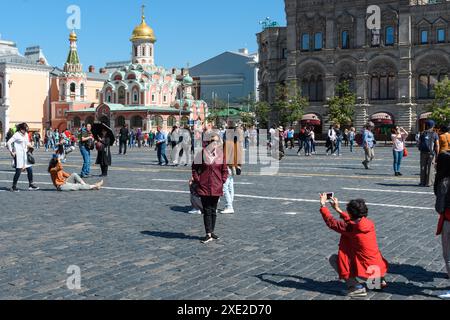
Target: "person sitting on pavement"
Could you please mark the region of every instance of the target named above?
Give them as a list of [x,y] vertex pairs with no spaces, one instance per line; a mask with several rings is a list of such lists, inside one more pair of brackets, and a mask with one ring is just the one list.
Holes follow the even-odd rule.
[[50,173],[52,181],[54,185],[58,191],[70,191],[93,190],[99,190],[103,185],[103,181],[98,182],[97,184],[91,185],[88,184],[83,181],[80,176],[75,173],[71,175],[65,172],[58,154],[55,154],[50,162],[48,169],[48,173]]
[[331,197],[332,206],[336,212],[340,214],[341,220],[335,219],[327,207],[328,195],[325,193],[320,195],[320,199],[321,207],[320,211],[327,226],[341,235],[338,254],[334,255],[329,258],[330,263],[335,270],[339,275],[340,279],[345,280],[348,288],[347,293],[348,297],[364,297],[368,295],[364,283],[368,283],[374,281],[379,281],[378,289],[386,288],[387,284],[384,278],[388,268],[388,263],[383,257],[378,246],[375,226],[374,222],[367,218],[368,214],[368,209],[364,200],[360,199],[350,201],[347,205],[347,213],[340,209],[338,198]]

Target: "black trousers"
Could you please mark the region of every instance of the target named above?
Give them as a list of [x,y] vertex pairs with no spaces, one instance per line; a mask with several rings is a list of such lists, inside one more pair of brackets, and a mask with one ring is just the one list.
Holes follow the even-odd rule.
[[219,198],[220,197],[206,197],[202,196],[201,198],[203,209],[205,230],[207,234],[213,233],[215,229],[216,220],[217,214],[216,214]]
[[119,143],[119,154],[122,154],[122,147],[123,149],[124,147],[123,151],[124,150],[123,154],[125,154],[126,154],[127,150],[127,141],[122,141],[122,139]]
[[108,166],[101,166],[100,165],[101,169],[102,176],[107,176],[108,174]]
[[[17,187],[17,184],[22,172],[22,169],[16,169],[15,175],[13,181],[13,187]],[[28,179],[30,187],[33,183],[33,174],[32,167],[30,167],[26,169],[27,171]]]

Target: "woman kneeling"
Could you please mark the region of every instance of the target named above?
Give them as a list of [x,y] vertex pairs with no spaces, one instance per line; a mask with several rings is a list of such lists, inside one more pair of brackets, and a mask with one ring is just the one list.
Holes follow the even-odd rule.
[[75,173],[71,175],[65,172],[64,171],[60,159],[55,155],[53,159],[50,162],[48,170],[51,176],[52,181],[54,185],[58,191],[70,191],[93,190],[99,190],[103,185],[103,181],[98,182],[97,184],[91,185],[88,184],[83,181],[80,176]]
[[321,214],[327,226],[341,235],[338,255],[334,255],[329,259],[332,266],[339,275],[340,279],[345,280],[348,287],[347,295],[351,297],[363,297],[367,296],[365,283],[369,289],[384,289],[387,285],[384,278],[387,272],[388,266],[387,262],[383,257],[378,246],[375,226],[374,222],[367,218],[368,214],[368,209],[364,200],[360,199],[350,201],[347,206],[347,213],[340,209],[338,199],[333,197],[330,200],[335,211],[340,214],[341,220],[335,219],[326,206],[328,198],[327,194],[322,194],[320,199],[321,205]]

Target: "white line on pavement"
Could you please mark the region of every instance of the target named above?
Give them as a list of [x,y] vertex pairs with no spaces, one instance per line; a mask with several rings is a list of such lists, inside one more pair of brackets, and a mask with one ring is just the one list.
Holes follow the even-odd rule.
[[391,193],[398,193],[413,194],[417,194],[434,195],[434,193],[432,192],[427,192],[413,191],[399,190],[373,189],[354,188],[342,188],[343,190],[360,191],[376,192]]
[[[251,195],[237,194],[234,196],[238,198],[255,199],[267,200],[284,201],[299,202],[312,203],[318,203],[318,200],[302,199],[294,199],[277,197],[257,196]],[[153,189],[126,188],[111,187],[103,187],[103,189],[108,190],[124,191],[145,192],[170,193],[187,194],[191,193],[188,191],[175,190]],[[400,205],[388,204],[371,203],[367,203],[367,205],[372,206],[376,206],[394,208],[410,209],[421,210],[435,210],[435,208],[427,207],[420,207]],[[42,182],[36,182],[37,185],[53,185],[52,183]],[[0,180],[1,183],[9,183],[12,181],[6,180]],[[22,184],[26,184],[28,182],[18,182]]]

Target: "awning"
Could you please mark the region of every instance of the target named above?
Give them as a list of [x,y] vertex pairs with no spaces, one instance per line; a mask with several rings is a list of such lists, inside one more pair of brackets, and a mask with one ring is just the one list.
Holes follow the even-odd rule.
[[312,125],[317,126],[321,125],[321,121],[319,117],[315,114],[307,114],[303,116],[301,122],[302,126],[307,125]]
[[370,119],[376,125],[392,125],[394,124],[394,120],[390,114],[386,113],[377,113],[373,115],[372,115]]
[[431,116],[432,112],[428,112],[426,113],[425,113],[421,115],[420,116],[420,120],[425,120],[429,118]]

